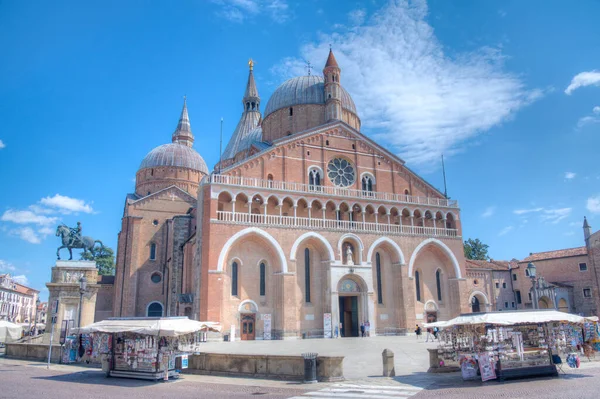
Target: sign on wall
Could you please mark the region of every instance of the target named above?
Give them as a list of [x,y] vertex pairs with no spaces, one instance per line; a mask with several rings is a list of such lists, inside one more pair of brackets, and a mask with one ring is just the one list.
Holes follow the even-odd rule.
[[264,335],[263,339],[266,340],[271,340],[271,314],[265,314],[263,315],[264,329]]
[[332,338],[332,324],[331,313],[324,313],[324,338]]

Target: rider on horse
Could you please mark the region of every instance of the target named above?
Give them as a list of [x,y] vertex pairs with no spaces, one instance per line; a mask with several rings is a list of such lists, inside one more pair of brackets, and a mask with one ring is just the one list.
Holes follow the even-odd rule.
[[69,236],[71,240],[70,245],[74,245],[77,241],[78,239],[80,243],[82,238],[81,232],[82,232],[81,222],[77,222],[77,227],[73,228],[69,228],[70,230]]

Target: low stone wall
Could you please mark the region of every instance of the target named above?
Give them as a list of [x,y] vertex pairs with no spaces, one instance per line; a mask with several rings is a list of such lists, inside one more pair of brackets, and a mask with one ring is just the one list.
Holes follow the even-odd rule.
[[[26,359],[30,360],[47,361],[48,357],[48,351],[49,347],[48,344],[18,343],[10,343],[6,345],[5,357],[9,358]],[[52,347],[51,363],[59,363],[61,355],[61,346],[54,344]]]
[[[194,374],[223,375],[246,376],[260,378],[291,380],[302,380],[304,376],[304,359],[300,356],[267,355],[230,354],[208,353],[190,355],[188,368],[183,372]],[[321,381],[343,381],[343,357],[317,356],[317,378]]]

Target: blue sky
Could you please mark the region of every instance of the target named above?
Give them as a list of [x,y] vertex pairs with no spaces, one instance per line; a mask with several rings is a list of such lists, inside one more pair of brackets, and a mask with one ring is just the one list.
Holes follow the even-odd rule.
[[405,159],[409,167],[443,190],[439,156],[445,155],[449,195],[460,202],[464,237],[479,238],[489,245],[493,259],[523,258],[529,253],[583,245],[581,224],[586,214],[593,228],[600,228],[600,170],[597,159],[600,142],[600,48],[599,3],[595,1],[460,1],[403,2],[373,1],[216,0],[212,1],[150,2],[1,2],[0,12],[0,271],[20,276],[40,290],[50,276],[58,240],[53,234],[58,221],[72,225],[81,220],[85,233],[115,248],[126,193],[133,191],[135,173],[147,151],[169,141],[186,94],[196,148],[211,168],[218,160],[220,117],[224,118],[225,144],[239,119],[249,57],[255,60],[255,72],[263,109],[272,91],[288,77],[304,73],[307,59],[319,74],[331,43],[342,69],[342,83],[353,96],[363,123],[363,131]]

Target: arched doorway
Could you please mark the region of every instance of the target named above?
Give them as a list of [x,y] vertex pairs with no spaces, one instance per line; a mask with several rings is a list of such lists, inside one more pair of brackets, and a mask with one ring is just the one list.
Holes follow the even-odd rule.
[[471,300],[471,309],[473,313],[476,313],[481,312],[480,303],[479,298],[478,300],[477,296],[473,296]]
[[567,301],[563,298],[561,298],[558,302],[558,310],[562,312],[569,312],[569,307]]
[[147,317],[162,317],[163,315],[163,305],[159,302],[153,302],[148,305],[147,310]]
[[338,284],[339,306],[339,318],[341,326],[340,333],[340,337],[358,337],[360,331],[359,327],[360,325],[359,321],[362,314],[361,308],[362,304],[361,295],[362,290],[357,281],[349,277],[342,278]]
[[547,297],[543,296],[538,301],[538,309],[549,309],[551,301]]
[[256,336],[256,316],[258,312],[258,308],[256,302],[249,300],[247,300],[242,302],[239,306],[238,310],[240,314],[240,340],[255,340]]

